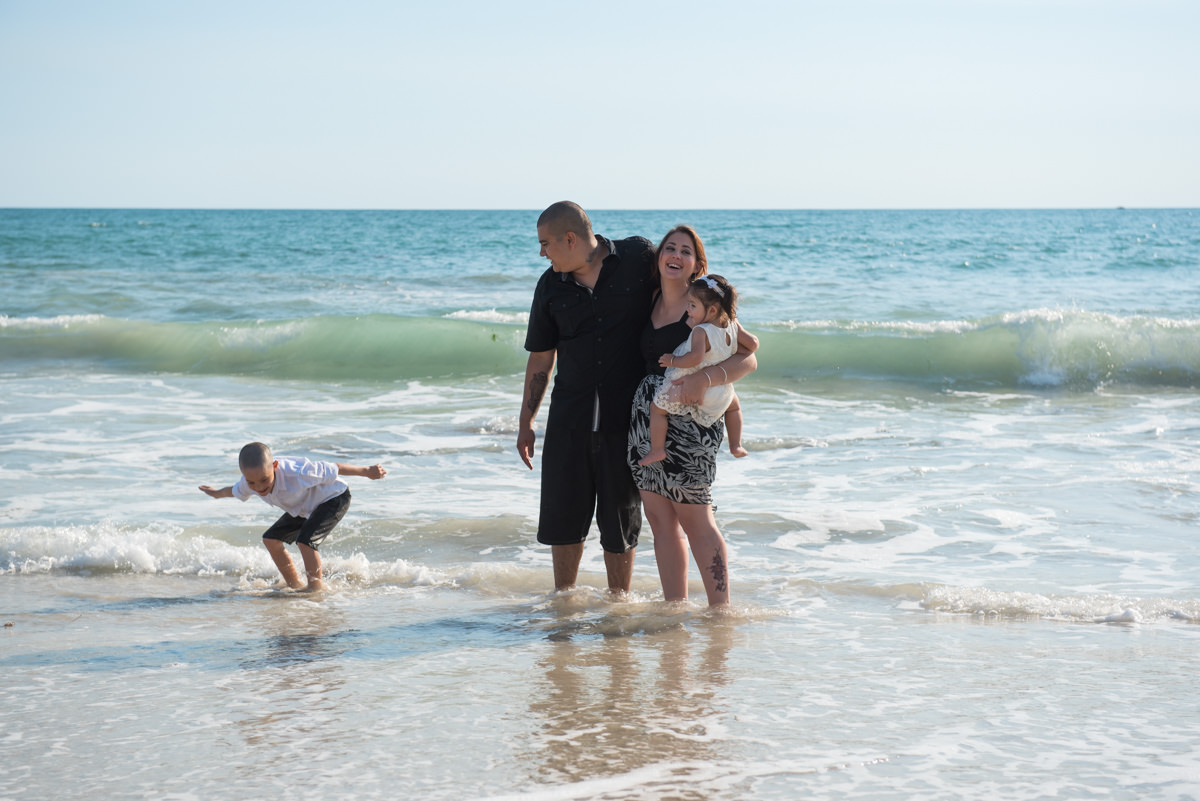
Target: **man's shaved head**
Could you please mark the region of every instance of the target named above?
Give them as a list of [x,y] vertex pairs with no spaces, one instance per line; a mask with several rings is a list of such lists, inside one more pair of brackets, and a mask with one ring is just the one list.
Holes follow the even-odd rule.
[[577,204],[569,201],[560,201],[549,206],[540,216],[536,226],[558,240],[568,232],[574,233],[583,240],[589,240],[593,234],[590,220],[584,209]]

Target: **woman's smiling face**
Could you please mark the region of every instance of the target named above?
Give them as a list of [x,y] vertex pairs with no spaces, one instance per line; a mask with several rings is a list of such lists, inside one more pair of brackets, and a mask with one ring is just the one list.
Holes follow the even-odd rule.
[[659,253],[658,268],[661,281],[678,280],[690,281],[694,277],[696,270],[696,264],[695,245],[692,239],[687,233],[680,231],[672,234],[664,241]]

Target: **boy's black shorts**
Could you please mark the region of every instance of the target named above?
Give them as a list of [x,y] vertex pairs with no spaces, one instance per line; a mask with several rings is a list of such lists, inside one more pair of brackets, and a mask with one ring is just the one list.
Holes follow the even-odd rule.
[[549,545],[574,545],[585,541],[594,515],[598,526],[603,550],[610,553],[624,553],[637,546],[642,520],[640,496],[627,461],[627,432],[609,434],[581,429],[547,430],[543,441],[540,512],[537,542]]
[[342,519],[349,507],[351,498],[349,488],[340,495],[330,499],[317,506],[310,517],[304,518],[285,513],[262,535],[263,539],[280,540],[288,544],[297,543],[303,544],[319,551],[319,545]]

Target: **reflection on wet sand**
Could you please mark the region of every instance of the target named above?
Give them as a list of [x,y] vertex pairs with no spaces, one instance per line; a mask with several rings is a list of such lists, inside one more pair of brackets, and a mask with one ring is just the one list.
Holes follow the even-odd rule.
[[622,632],[589,637],[552,636],[540,664],[541,674],[531,692],[530,710],[542,721],[529,746],[526,762],[537,767],[533,780],[552,784],[600,779],[663,763],[701,761],[732,756],[722,738],[723,719],[728,713],[721,699],[721,688],[730,680],[725,663],[732,643],[734,623],[714,617],[627,637],[628,621],[609,630]]
[[247,645],[247,655],[241,662],[243,670],[233,703],[247,708],[237,718],[237,727],[248,747],[270,749],[270,759],[284,758],[291,743],[309,748],[320,743],[325,725],[334,719],[345,692],[342,663],[337,658],[351,648],[355,632],[344,628],[344,616],[326,605],[298,599],[282,603],[268,603],[259,618],[264,637]]

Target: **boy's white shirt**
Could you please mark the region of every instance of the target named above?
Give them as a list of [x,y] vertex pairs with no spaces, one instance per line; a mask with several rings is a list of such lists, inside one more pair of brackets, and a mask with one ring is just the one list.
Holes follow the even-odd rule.
[[338,478],[338,468],[336,463],[324,461],[312,461],[306,458],[277,457],[274,487],[268,495],[260,495],[249,488],[244,476],[240,477],[233,487],[233,495],[240,500],[245,501],[252,497],[258,497],[267,503],[297,517],[307,518],[322,503],[343,493],[349,486]]

